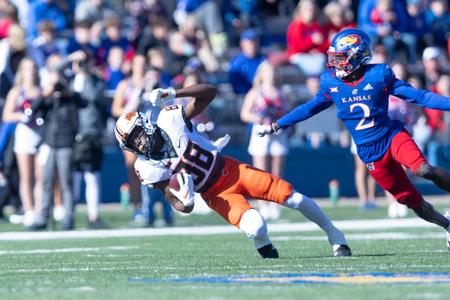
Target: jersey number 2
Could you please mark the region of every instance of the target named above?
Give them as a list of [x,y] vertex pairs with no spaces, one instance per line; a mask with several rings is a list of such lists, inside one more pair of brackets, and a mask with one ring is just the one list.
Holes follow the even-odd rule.
[[369,122],[368,119],[370,116],[370,108],[366,104],[360,103],[355,103],[350,106],[350,112],[353,112],[354,108],[357,107],[361,108],[363,112],[364,117],[362,118],[361,119],[358,124],[355,128],[355,130],[362,130],[370,128],[374,126],[374,120],[372,117]]

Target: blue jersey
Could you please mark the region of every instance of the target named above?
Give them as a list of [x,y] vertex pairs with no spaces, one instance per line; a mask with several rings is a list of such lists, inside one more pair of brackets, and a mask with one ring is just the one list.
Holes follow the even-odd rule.
[[305,104],[301,105],[277,121],[280,128],[285,128],[310,117],[329,107],[334,103],[337,108],[337,117],[342,120],[352,136],[358,148],[358,155],[366,164],[381,159],[387,150],[394,135],[403,129],[403,124],[399,121],[394,121],[390,119],[388,112],[389,94],[424,107],[450,111],[450,98],[438,95],[428,91],[415,89],[405,81],[397,79],[391,69],[386,64],[370,64],[365,66],[364,74],[358,82],[348,83],[334,76],[333,68],[327,71],[320,77],[320,89],[316,96]]

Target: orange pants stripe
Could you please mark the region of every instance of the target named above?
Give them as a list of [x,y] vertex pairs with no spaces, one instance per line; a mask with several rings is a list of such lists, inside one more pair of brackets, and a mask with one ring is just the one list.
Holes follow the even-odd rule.
[[250,204],[247,199],[263,200],[283,204],[287,198],[291,195],[293,189],[290,183],[267,172],[256,168],[229,157],[225,157],[225,162],[222,174],[215,184],[207,191],[202,194],[209,207],[215,211],[231,224],[239,227],[239,223],[242,216],[247,210],[253,208]]

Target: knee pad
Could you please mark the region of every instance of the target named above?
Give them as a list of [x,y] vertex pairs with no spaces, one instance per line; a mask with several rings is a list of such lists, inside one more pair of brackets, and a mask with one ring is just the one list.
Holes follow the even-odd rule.
[[244,232],[245,232],[248,237],[254,239],[258,239],[267,235],[267,227],[265,221],[258,211],[254,209],[249,209],[243,214],[239,223],[239,228]]
[[305,196],[302,194],[294,190],[293,191],[289,198],[282,204],[286,207],[293,209],[299,209],[302,202]]

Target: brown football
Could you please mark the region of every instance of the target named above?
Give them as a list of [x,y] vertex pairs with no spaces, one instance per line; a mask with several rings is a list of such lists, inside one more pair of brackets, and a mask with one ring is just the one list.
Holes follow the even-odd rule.
[[169,187],[175,190],[175,191],[179,191],[180,190],[180,186],[178,181],[177,176],[178,173],[174,173],[170,178],[169,183]]

